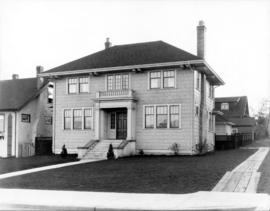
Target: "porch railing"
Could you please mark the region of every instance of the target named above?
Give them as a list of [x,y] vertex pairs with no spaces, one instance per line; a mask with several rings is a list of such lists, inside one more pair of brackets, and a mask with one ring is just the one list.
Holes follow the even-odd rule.
[[96,93],[96,98],[99,99],[104,98],[102,99],[118,98],[133,98],[134,96],[134,91],[130,89],[126,89],[128,90],[116,90],[104,91],[100,91]]

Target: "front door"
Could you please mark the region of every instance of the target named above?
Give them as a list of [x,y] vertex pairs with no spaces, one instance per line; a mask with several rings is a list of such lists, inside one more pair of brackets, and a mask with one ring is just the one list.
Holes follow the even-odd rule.
[[118,111],[120,112],[116,112],[116,139],[126,139],[127,135],[127,112],[125,111]]

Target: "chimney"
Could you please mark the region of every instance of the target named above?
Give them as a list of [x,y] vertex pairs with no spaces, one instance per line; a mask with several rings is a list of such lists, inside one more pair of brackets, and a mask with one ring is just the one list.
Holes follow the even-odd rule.
[[39,89],[43,86],[44,80],[42,77],[38,76],[38,74],[42,73],[44,68],[42,67],[44,66],[36,66],[36,70],[37,84],[37,89]]
[[106,38],[105,47],[105,49],[107,49],[112,46],[112,44],[109,40],[109,38]]
[[197,27],[197,56],[203,58],[204,60],[205,56],[205,36],[206,28],[203,21],[201,20],[200,19],[199,24]]
[[19,79],[19,75],[17,74],[12,74],[12,79],[14,80]]

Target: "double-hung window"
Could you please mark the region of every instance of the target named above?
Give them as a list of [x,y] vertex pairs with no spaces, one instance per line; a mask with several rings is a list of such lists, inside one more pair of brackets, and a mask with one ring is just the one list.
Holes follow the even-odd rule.
[[200,84],[201,81],[200,74],[198,71],[195,71],[195,87],[197,90],[201,90],[200,89],[201,82]]
[[74,109],[73,112],[73,129],[82,129],[82,110],[80,109]]
[[209,112],[209,119],[208,117],[209,121],[209,125],[208,123],[209,127],[209,131],[213,131],[214,129],[214,120],[213,116],[211,112]]
[[175,71],[173,70],[165,70],[167,71],[163,71],[163,87],[166,88],[170,88],[175,87]]
[[154,116],[155,118],[154,106],[146,106],[145,109],[145,128],[154,128]]
[[159,128],[167,128],[168,116],[168,110],[167,106],[157,106],[156,109],[156,115],[157,113],[156,118],[157,118],[156,121],[157,121],[156,123],[156,127]]
[[179,105],[171,105],[170,108],[170,128],[179,128]]
[[0,115],[0,133],[4,132],[4,115]]
[[114,74],[112,75],[108,75],[107,78],[107,90],[122,90],[129,89],[129,74]]
[[214,98],[214,87],[213,86],[209,84],[209,98]]
[[89,92],[89,82],[88,84],[89,78],[87,77],[80,77],[79,80],[79,92],[81,93],[85,93]]
[[69,130],[71,129],[72,117],[72,111],[71,109],[67,109],[65,110],[64,111],[64,128],[65,130]]
[[73,93],[77,93],[77,87],[78,79],[76,78],[69,78],[68,81],[68,93],[73,94]]
[[159,71],[157,72],[150,72],[150,88],[152,89],[157,88],[161,88],[161,72]]
[[84,109],[84,129],[92,129],[92,118],[93,116],[92,109],[88,108],[90,109]]

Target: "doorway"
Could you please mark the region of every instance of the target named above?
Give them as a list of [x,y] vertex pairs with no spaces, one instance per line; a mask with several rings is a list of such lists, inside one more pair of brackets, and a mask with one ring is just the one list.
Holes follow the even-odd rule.
[[117,111],[116,114],[116,139],[126,139],[127,135],[127,111]]

